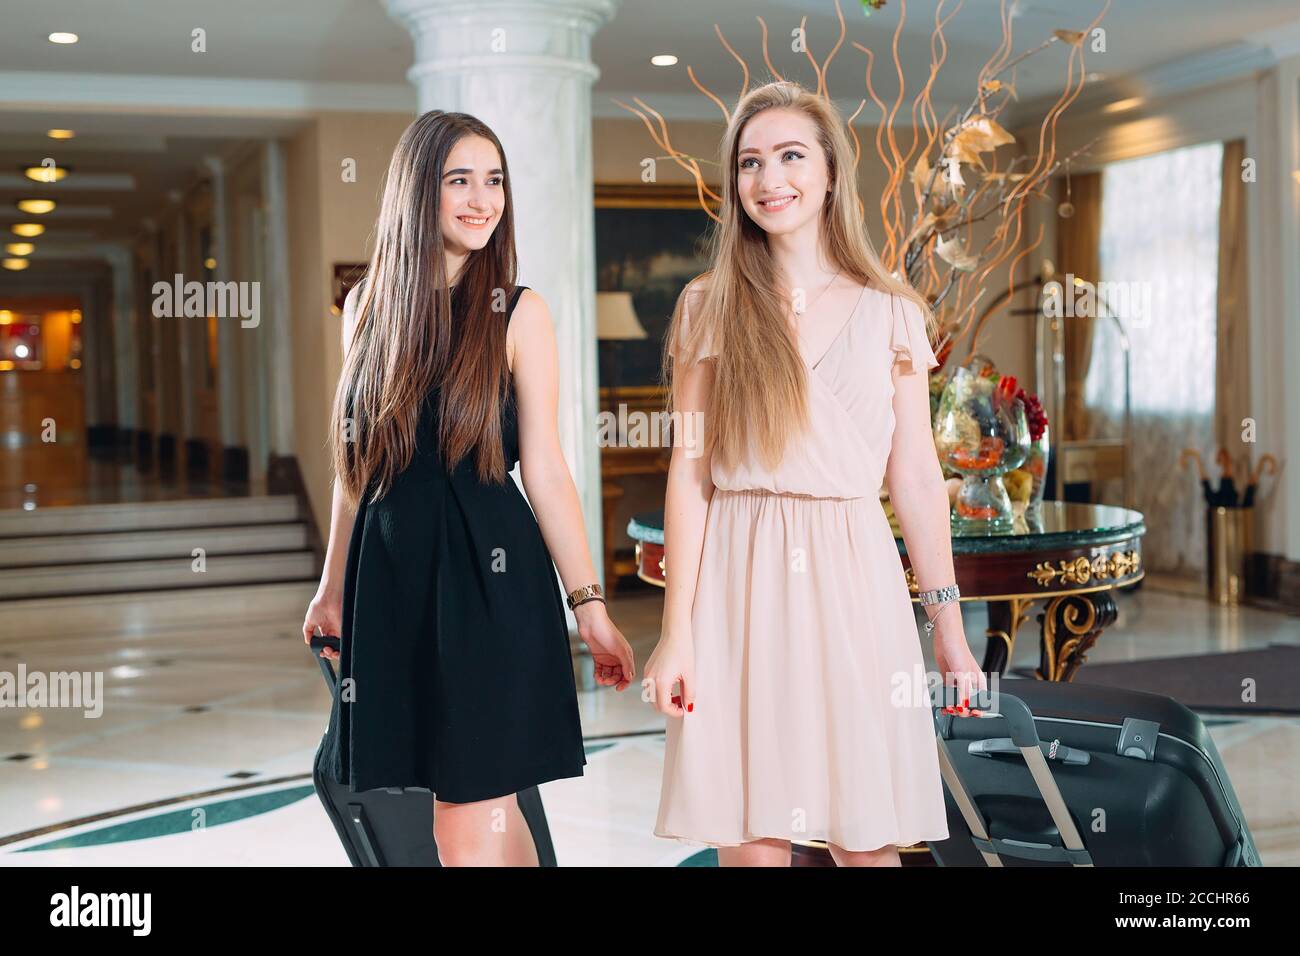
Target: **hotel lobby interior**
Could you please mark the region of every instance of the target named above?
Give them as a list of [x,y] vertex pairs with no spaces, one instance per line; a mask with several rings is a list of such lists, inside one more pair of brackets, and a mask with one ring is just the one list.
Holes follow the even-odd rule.
[[[702,272],[720,184],[719,144],[742,87],[788,78],[830,97],[848,122],[864,226],[887,268],[927,297],[936,317],[930,390],[935,442],[953,503],[953,556],[970,650],[1004,689],[1048,682],[1169,697],[1203,724],[1220,796],[1248,838],[1210,865],[1300,866],[1300,261],[1300,7],[1290,0],[965,0],[563,0],[221,0],[135,0],[110,17],[96,0],[7,7],[0,28],[0,227],[5,243],[0,288],[0,867],[398,865],[357,850],[327,811],[312,770],[331,712],[330,673],[303,645],[302,623],[326,561],[333,475],[326,435],[343,361],[340,336],[346,297],[370,262],[386,168],[403,129],[429,109],[472,113],[494,129],[510,157],[520,281],[547,299],[559,352],[559,434],[610,613],[643,667],[661,636],[665,591],[664,500],[672,446],[661,439],[663,341],[682,289]],[[568,611],[586,768],[538,787],[555,864],[567,867],[717,867],[717,850],[656,837],[666,720],[638,691],[601,687]],[[94,708],[23,702],[24,675],[68,673],[103,682]],[[922,843],[899,848],[904,867],[986,865],[968,834],[960,852]],[[935,666],[915,577],[905,563],[925,666]],[[824,840],[796,842],[795,866],[832,866]],[[191,282],[239,289],[222,307],[190,298]],[[1109,769],[1134,756],[1121,748],[1094,761]],[[879,497],[906,554],[886,486]],[[970,822],[949,792],[951,828]]]

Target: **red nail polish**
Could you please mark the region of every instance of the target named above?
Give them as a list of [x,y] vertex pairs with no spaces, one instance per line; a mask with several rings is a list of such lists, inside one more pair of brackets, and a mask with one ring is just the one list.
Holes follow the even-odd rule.
[[693,712],[693,703],[692,703],[687,706],[687,711],[689,712]]
[[681,697],[678,695],[673,695],[671,699],[672,703],[679,706],[681,705]]

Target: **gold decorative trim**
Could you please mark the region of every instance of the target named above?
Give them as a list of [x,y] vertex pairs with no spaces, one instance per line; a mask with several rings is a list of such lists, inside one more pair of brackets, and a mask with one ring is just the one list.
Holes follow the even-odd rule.
[[1061,583],[1087,585],[1093,580],[1122,579],[1138,571],[1140,567],[1140,553],[1134,549],[1126,552],[1113,552],[1108,555],[1100,555],[1091,560],[1083,556],[1068,560],[1059,559],[1055,568],[1048,562],[1040,562],[1026,575],[1043,587],[1053,586],[1059,577]]
[[[1125,586],[1135,583],[1144,577],[1144,572],[1139,572],[1135,577],[1120,581],[1114,581],[1094,586],[1053,591],[1048,593],[1038,592],[1022,592],[998,594],[984,594],[962,595],[958,601],[1007,601],[1018,599],[1038,600],[1059,596],[1091,593],[1100,591],[1113,590],[1120,586]],[[919,602],[919,595],[910,598],[915,603]]]
[[[1114,621],[1115,616],[1113,603],[1100,610],[1091,599],[1079,599],[1074,595],[1055,596],[1047,603],[1041,615],[1041,662],[1035,676],[1040,680],[1070,682],[1087,658],[1087,653],[1099,637],[1105,627]],[[1060,622],[1064,627],[1064,633],[1057,632],[1058,612]],[[1104,616],[1099,620],[1099,611]]]
[[997,628],[986,628],[986,636],[990,638],[998,638],[1003,641],[1007,648],[1006,659],[1009,663],[1013,656],[1015,644],[1020,626],[1028,619],[1029,608],[1035,603],[1036,597],[1031,596],[1022,598],[1018,597],[1010,599],[1010,633]]
[[[671,208],[692,209],[703,213],[699,198],[700,194],[694,183],[646,183],[638,182],[597,182],[594,187],[594,208]],[[720,185],[709,184],[716,194],[720,194]],[[710,208],[716,208],[717,204],[709,201]]]

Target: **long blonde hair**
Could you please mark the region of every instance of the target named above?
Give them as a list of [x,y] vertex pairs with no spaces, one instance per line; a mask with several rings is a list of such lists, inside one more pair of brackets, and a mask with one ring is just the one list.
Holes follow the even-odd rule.
[[[368,487],[374,486],[372,501],[384,496],[414,455],[422,410],[437,389],[438,443],[445,468],[450,471],[471,454],[481,481],[506,481],[500,412],[508,398],[505,306],[514,291],[517,271],[510,178],[504,150],[492,130],[472,115],[432,110],[415,119],[401,135],[388,167],[376,231],[376,245],[357,300],[356,324],[332,404],[330,436],[331,458],[347,502],[354,507]],[[454,290],[449,289],[439,214],[443,174],[450,151],[462,137],[474,135],[490,140],[500,156],[505,198],[501,216],[485,248],[469,253]]]
[[[664,348],[663,376],[671,412],[677,405],[673,380],[693,364],[703,343],[712,343],[716,358],[706,420],[707,444],[728,468],[742,458],[752,439],[765,466],[775,468],[793,434],[808,427],[806,367],[789,331],[787,294],[781,289],[765,231],[750,219],[737,195],[738,142],[747,123],[763,110],[780,107],[802,111],[815,125],[828,165],[830,193],[824,206],[819,234],[831,264],[860,283],[915,302],[930,327],[933,321],[928,304],[907,282],[888,274],[866,234],[853,168],[853,155],[840,113],[831,102],[790,81],[779,81],[756,88],[741,100],[732,116],[721,147],[722,199],[719,218],[710,235],[711,269],[688,284],[677,300]],[[682,321],[683,307],[689,311],[689,322]]]

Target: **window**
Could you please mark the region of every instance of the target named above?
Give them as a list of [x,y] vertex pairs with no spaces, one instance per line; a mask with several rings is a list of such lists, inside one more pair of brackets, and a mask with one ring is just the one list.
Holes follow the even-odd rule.
[[[1216,364],[1219,216],[1223,144],[1210,142],[1109,165],[1103,169],[1099,260],[1103,301],[1098,302],[1098,314],[1120,316],[1130,341],[1131,435],[1129,473],[1134,485],[1135,506],[1145,514],[1149,534],[1143,546],[1147,568],[1190,574],[1204,567],[1204,536],[1199,485],[1193,474],[1177,471],[1178,456],[1184,447],[1196,447],[1213,470]],[[1122,435],[1124,388],[1123,355],[1113,321],[1101,318],[1095,323],[1084,398],[1096,437]],[[1112,488],[1100,500],[1118,500]]]

